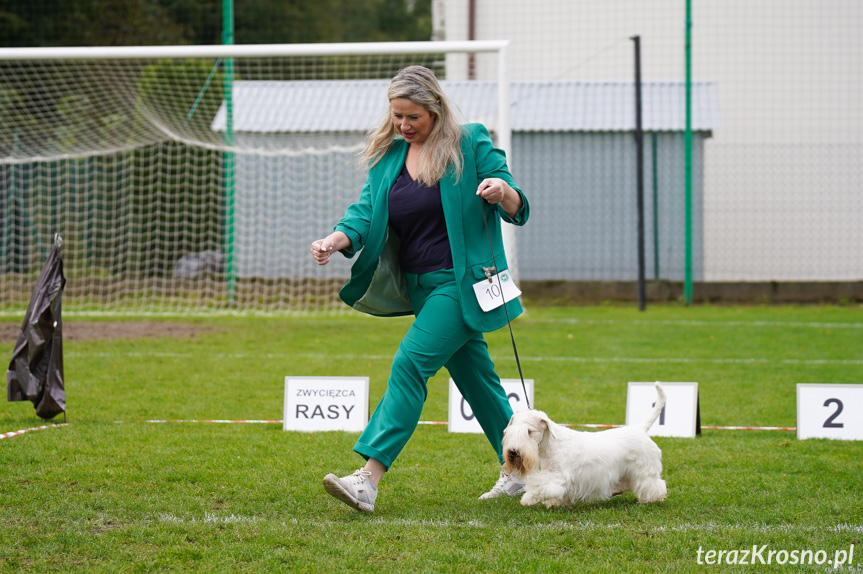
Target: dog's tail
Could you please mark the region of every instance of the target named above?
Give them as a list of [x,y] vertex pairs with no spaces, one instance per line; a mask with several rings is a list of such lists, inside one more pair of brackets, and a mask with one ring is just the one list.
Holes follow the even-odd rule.
[[655,387],[657,391],[658,398],[651,413],[648,417],[642,424],[642,427],[646,433],[661,414],[666,402],[666,396],[662,387],[657,381]]

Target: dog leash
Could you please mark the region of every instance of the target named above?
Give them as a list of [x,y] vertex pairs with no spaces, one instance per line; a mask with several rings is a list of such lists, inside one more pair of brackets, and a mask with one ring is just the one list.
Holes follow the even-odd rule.
[[527,406],[529,410],[532,408],[530,402],[518,354],[510,319],[507,308],[499,273],[497,269],[496,257],[485,213],[485,204],[491,205],[485,199],[480,199],[483,203],[482,210],[482,217],[490,247],[493,261],[493,267],[483,267],[483,271],[490,283],[493,282],[492,277],[496,275],[502,299],[504,299],[503,306],[512,343],[515,358]]

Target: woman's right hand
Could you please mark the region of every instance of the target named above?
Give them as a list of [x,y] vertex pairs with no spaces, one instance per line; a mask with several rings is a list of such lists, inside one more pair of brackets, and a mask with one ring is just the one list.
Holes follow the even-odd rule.
[[311,253],[318,265],[325,265],[329,262],[330,256],[334,250],[332,241],[328,238],[324,238],[313,242],[311,246]]
[[326,265],[329,261],[331,256],[334,252],[345,248],[350,245],[350,240],[342,231],[338,231],[324,238],[314,241],[311,245],[311,253],[318,265]]

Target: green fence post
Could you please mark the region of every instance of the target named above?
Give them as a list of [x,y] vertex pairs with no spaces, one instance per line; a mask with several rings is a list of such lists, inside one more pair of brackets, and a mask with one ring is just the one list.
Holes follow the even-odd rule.
[[[225,219],[225,238],[227,293],[228,303],[234,303],[236,295],[236,283],[234,255],[234,243],[235,171],[234,154],[232,150],[234,143],[232,94],[234,75],[233,58],[227,57],[224,62],[225,66],[224,91],[226,111],[226,127],[224,139],[226,147],[224,154]],[[223,45],[230,45],[234,44],[234,25],[233,0],[223,0]]]
[[691,58],[692,40],[691,36],[692,26],[692,0],[686,0],[685,47],[686,84],[685,105],[686,111],[684,139],[685,159],[685,262],[684,297],[687,305],[691,305],[693,301],[692,270],[692,185],[692,159],[693,149],[692,126],[692,86],[691,69],[692,65]]
[[653,246],[654,268],[654,279],[658,282],[660,278],[660,259],[659,236],[659,208],[658,179],[658,135],[655,131],[651,133],[652,153],[652,180],[653,214]]

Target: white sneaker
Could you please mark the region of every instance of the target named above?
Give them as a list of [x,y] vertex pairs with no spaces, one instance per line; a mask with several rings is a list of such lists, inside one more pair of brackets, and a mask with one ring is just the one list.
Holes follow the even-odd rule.
[[332,474],[326,475],[323,480],[324,487],[330,495],[359,511],[373,512],[377,491],[370,481],[371,472],[361,469],[348,476],[340,478]]
[[478,498],[481,500],[497,498],[502,495],[516,496],[524,493],[525,488],[525,484],[520,476],[508,474],[501,469],[499,478],[491,490],[485,493]]

